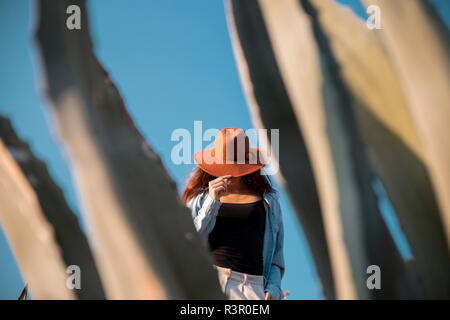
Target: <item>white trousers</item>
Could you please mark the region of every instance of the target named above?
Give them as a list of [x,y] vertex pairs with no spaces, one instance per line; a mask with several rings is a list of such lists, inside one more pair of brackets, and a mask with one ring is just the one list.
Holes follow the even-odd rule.
[[222,290],[227,297],[231,300],[264,300],[265,296],[264,289],[264,280],[263,276],[253,275],[238,272],[230,269],[217,266],[214,265],[214,267],[217,271],[220,285]]

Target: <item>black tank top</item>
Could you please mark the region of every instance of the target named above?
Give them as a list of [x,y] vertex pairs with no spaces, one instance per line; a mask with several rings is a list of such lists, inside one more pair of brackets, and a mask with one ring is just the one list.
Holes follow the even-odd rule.
[[243,273],[255,275],[263,275],[263,247],[265,224],[265,209],[263,199],[256,202],[239,204],[233,203],[222,203],[217,216],[215,225],[212,231],[209,235],[209,245],[211,253],[217,266],[228,268]]

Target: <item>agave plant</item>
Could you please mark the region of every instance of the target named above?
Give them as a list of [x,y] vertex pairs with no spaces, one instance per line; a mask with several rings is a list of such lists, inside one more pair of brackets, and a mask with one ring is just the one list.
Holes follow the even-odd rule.
[[[229,0],[228,5],[228,19],[237,63],[255,126],[263,128],[278,127],[294,151],[280,149],[280,173],[296,209],[314,258],[325,296],[341,298],[450,298],[449,256],[448,199],[449,149],[443,148],[448,131],[446,127],[450,87],[449,76],[448,31],[428,1],[411,0],[364,1],[380,6],[384,24],[382,30],[371,30],[349,10],[331,0],[272,1],[268,0],[241,1]],[[383,182],[412,249],[414,260],[407,261],[401,256],[380,213],[372,185],[378,178]],[[380,266],[384,278],[382,290],[369,290],[366,284],[367,266]],[[436,75],[436,87],[426,80],[429,74]],[[320,204],[310,207],[318,196]]]
[[[450,151],[447,145],[450,92],[449,32],[428,0],[363,0],[365,5],[379,5],[383,28],[372,30],[352,12],[333,0],[225,0],[231,39],[242,84],[255,127],[280,129],[282,141],[279,154],[280,180],[288,193],[309,245],[326,299],[353,299],[450,298],[450,181]],[[46,92],[57,133],[66,152],[85,212],[92,226],[92,234],[85,236],[59,188],[50,176],[45,165],[17,135],[7,119],[0,117],[0,218],[27,284],[18,299],[25,300],[29,289],[35,299],[223,299],[211,259],[195,230],[188,210],[180,199],[174,182],[165,169],[160,158],[137,129],[116,86],[93,52],[85,0],[39,1],[37,6],[38,26],[35,35],[45,76]],[[404,260],[383,218],[374,185],[377,181],[384,186],[410,246],[414,258]],[[66,28],[66,7],[75,4],[80,8],[83,28],[75,32]],[[67,284],[67,266],[79,265],[83,273],[82,290],[69,290]],[[384,285],[378,290],[371,290],[367,284],[368,272],[374,265],[381,270]]]

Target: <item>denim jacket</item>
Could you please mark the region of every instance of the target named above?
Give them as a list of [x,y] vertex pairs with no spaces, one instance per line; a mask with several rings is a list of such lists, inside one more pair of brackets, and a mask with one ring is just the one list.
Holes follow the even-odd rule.
[[[270,292],[275,299],[282,299],[284,295],[281,288],[281,280],[284,274],[285,267],[283,251],[284,231],[281,211],[277,195],[273,193],[265,193],[263,198],[267,205],[266,224],[264,235],[263,252],[263,266],[264,288],[264,292]],[[208,192],[204,191],[188,201],[187,205],[190,209],[196,230],[203,238],[206,244],[209,233],[213,230],[221,202],[210,197]]]

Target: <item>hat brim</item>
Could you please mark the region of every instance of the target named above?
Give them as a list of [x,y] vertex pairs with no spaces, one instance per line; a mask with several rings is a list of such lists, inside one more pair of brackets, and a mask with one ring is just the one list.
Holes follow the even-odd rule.
[[250,147],[249,152],[250,154],[258,159],[256,163],[215,163],[211,155],[212,148],[199,151],[193,155],[194,162],[203,170],[213,176],[218,177],[226,175],[230,175],[234,177],[240,177],[255,172],[265,166],[265,163],[262,163],[257,155],[259,154],[261,156],[262,152],[260,148],[254,147]]

